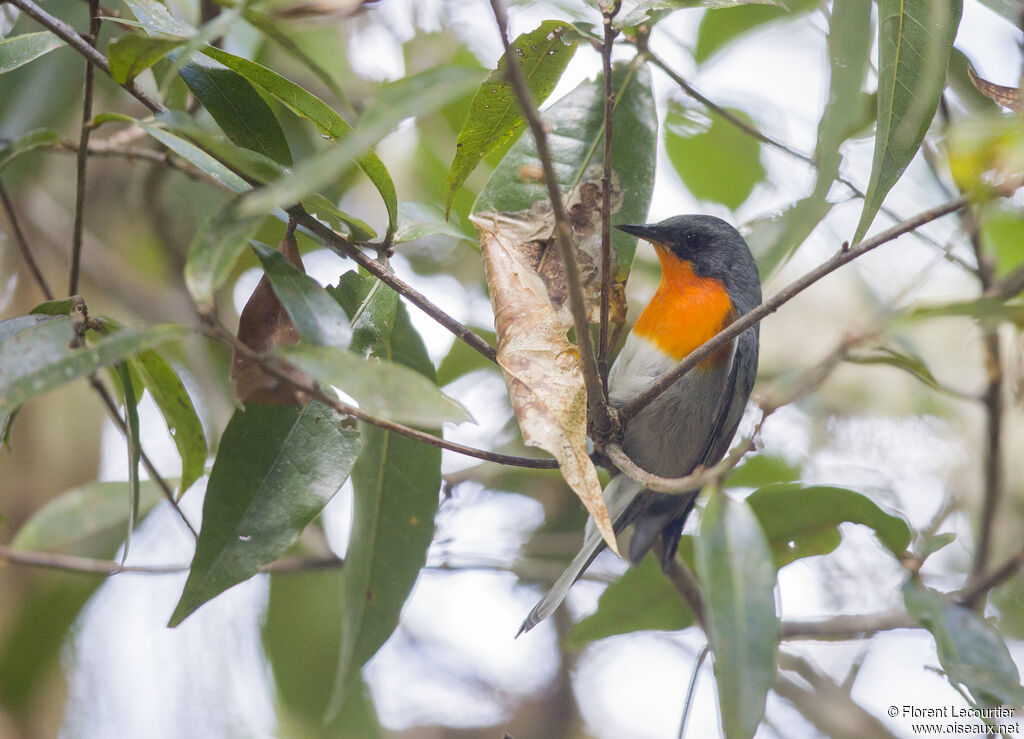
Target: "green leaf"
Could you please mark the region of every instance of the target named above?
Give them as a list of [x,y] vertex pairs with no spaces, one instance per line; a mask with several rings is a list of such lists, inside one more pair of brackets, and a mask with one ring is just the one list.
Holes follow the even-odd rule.
[[378,344],[385,342],[393,330],[398,303],[398,294],[378,279],[360,275],[353,271],[343,274],[337,287],[327,287],[328,293],[343,307],[350,318],[353,334],[349,348],[355,355],[364,356],[376,351]]
[[1001,203],[999,206],[987,209],[983,219],[980,234],[982,244],[988,253],[994,256],[996,261],[996,275],[1003,278],[1024,263],[1024,212]]
[[390,104],[376,106],[374,115],[367,114],[359,127],[327,150],[298,164],[293,172],[244,198],[241,211],[246,214],[266,213],[276,208],[295,203],[334,180],[345,171],[346,165],[353,160],[363,161],[363,155],[374,145],[404,119],[432,111],[464,95],[478,83],[476,71],[452,67],[439,67],[405,79],[407,93],[397,100],[389,100]]
[[32,317],[35,324],[0,342],[0,412],[15,407],[30,398],[92,373],[104,367],[115,365],[128,357],[165,342],[180,338],[187,333],[187,327],[176,325],[160,325],[147,328],[127,328],[76,349],[68,347],[74,332],[71,318],[63,317]]
[[941,305],[925,306],[914,309],[909,316],[911,319],[956,316],[962,316],[988,322],[994,322],[1005,321],[1019,326],[1024,325],[1024,305],[1017,301],[1012,301],[1004,297],[981,297],[973,300],[954,302]]
[[201,423],[191,399],[179,376],[167,361],[155,351],[148,350],[129,361],[160,410],[182,462],[182,469],[178,496],[183,495],[204,472],[207,454],[207,442]]
[[254,243],[253,247],[262,264],[274,291],[287,311],[303,341],[322,346],[347,347],[352,337],[352,330],[345,312],[338,304],[317,282],[293,265],[278,251],[264,244]]
[[238,218],[231,207],[212,215],[199,230],[189,249],[184,272],[186,285],[193,298],[201,308],[212,306],[214,293],[225,281],[243,251],[263,223],[263,217]]
[[856,364],[873,365],[886,365],[898,368],[910,374],[933,389],[939,389],[939,384],[924,361],[920,357],[904,352],[900,352],[884,346],[855,350],[846,356],[846,361]]
[[378,418],[411,425],[437,426],[445,422],[459,422],[471,419],[462,407],[442,394],[435,381],[425,378],[421,373],[390,361],[378,358],[364,359],[341,347],[300,344],[281,348],[279,353],[286,361],[324,383],[336,386],[358,402],[360,410]]
[[838,525],[848,522],[867,526],[873,530],[880,543],[897,557],[902,556],[910,544],[911,530],[904,520],[885,512],[866,496],[844,488],[828,486],[806,486],[785,483],[766,486],[747,497],[747,503],[756,515],[768,540],[776,566],[781,567],[797,559],[831,552],[838,546],[842,537]]
[[[374,427],[364,427],[364,449],[352,472],[355,495],[352,534],[346,555],[343,628],[338,673],[329,714],[336,714],[359,681],[360,668],[378,651],[397,626],[401,610],[426,560],[427,549],[432,539],[441,481],[441,450]],[[413,327],[404,306],[398,303],[391,335],[378,336],[375,354],[423,374],[427,381],[435,382],[434,371],[422,340]],[[353,327],[358,327],[359,318],[352,314]]]
[[[766,173],[761,161],[761,147],[760,142],[717,114],[671,101],[665,119],[665,149],[673,166],[687,188],[698,199],[717,202],[734,210],[749,197],[755,185],[764,180]],[[745,118],[741,112],[731,111]]]
[[[11,544],[13,548],[23,550],[59,550],[83,556],[107,557],[123,540],[129,512],[124,502],[130,497],[128,482],[93,482],[65,492],[38,510],[21,526]],[[154,481],[146,480],[140,483],[140,514],[146,513],[162,499],[160,488]]]
[[197,29],[189,24],[172,16],[166,7],[157,0],[125,0],[126,4],[146,31],[152,36],[170,36],[184,39],[192,37],[197,33]]
[[775,676],[775,658],[779,635],[779,626],[774,595],[776,576],[767,539],[750,507],[744,502],[733,501],[717,488],[712,493],[702,518],[696,549],[696,562],[705,597],[705,616],[709,642],[713,652],[722,728],[727,739],[751,739],[764,715],[767,694]]
[[170,51],[182,45],[184,41],[180,39],[169,39],[126,34],[110,42],[108,46],[108,57],[112,77],[120,84],[125,84],[163,58]]
[[977,707],[1016,706],[1024,704],[1024,693],[1017,668],[1002,637],[984,619],[971,609],[949,602],[939,593],[909,581],[901,588],[905,605],[910,614],[934,636],[940,663],[953,687],[962,686],[971,694]]
[[125,540],[121,563],[125,562],[130,548],[132,535],[135,527],[140,519],[140,488],[139,467],[141,455],[138,408],[138,400],[127,362],[119,362],[115,368],[118,374],[123,395],[124,420],[126,431],[125,436],[128,459],[128,486],[129,490],[128,511]]
[[614,27],[621,29],[632,28],[645,23],[651,25],[659,21],[672,12],[678,10],[700,8],[720,9],[725,8],[736,8],[748,5],[783,5],[775,0],[636,0],[632,2],[626,0],[620,14],[614,21]]
[[879,50],[878,116],[872,167],[863,210],[853,240],[855,244],[863,238],[888,193],[917,153],[934,115],[945,84],[947,64],[962,13],[962,0],[940,0],[936,2],[920,3],[903,0],[879,0],[878,46]]
[[[327,223],[336,230],[347,230],[353,240],[359,242],[369,241],[377,236],[376,231],[364,221],[341,210],[332,202],[322,195],[315,193],[303,198],[302,203],[307,211]],[[399,215],[401,212],[401,205],[399,205]]]
[[768,275],[803,243],[830,211],[833,206],[825,200],[840,171],[841,157],[840,146],[855,131],[849,122],[862,120],[869,99],[861,92],[867,72],[871,46],[871,0],[850,0],[837,5],[831,14],[828,41],[830,68],[829,96],[818,126],[815,154],[816,168],[816,182],[810,195],[786,209],[767,232],[754,237],[755,241],[767,242],[766,248],[755,250],[764,275]]
[[0,173],[12,161],[20,155],[38,148],[52,146],[60,142],[62,138],[59,132],[52,129],[36,129],[8,143],[0,149]]
[[14,70],[40,57],[57,48],[64,46],[65,42],[52,33],[45,31],[24,34],[0,40],[0,74]]
[[718,52],[750,31],[757,30],[770,22],[793,19],[818,7],[816,0],[788,0],[775,6],[769,5],[748,5],[732,9],[712,10],[703,15],[698,29],[696,46],[694,50],[694,60],[701,65]]
[[[653,185],[657,122],[649,72],[645,64],[614,64],[612,86],[615,94],[613,148],[612,155],[613,169],[623,196],[622,206],[613,216],[614,222],[629,223],[643,222],[647,217]],[[605,102],[603,81],[585,81],[545,111],[542,118],[549,132],[549,144],[560,188],[566,194],[578,185],[588,170],[600,165],[603,152],[604,108]],[[546,185],[535,181],[525,181],[521,172],[538,170],[540,164],[532,136],[524,136],[517,141],[495,169],[473,206],[473,212],[514,212],[528,209],[534,202],[547,202]],[[637,239],[614,229],[611,241],[618,254],[617,279],[625,279],[631,266]]]
[[425,203],[405,202],[399,204],[399,220],[394,239],[394,243],[403,243],[434,235],[445,235],[461,240],[469,241],[475,244],[476,238],[461,230],[448,219],[442,209],[436,206]]
[[179,74],[231,141],[238,145],[260,153],[283,165],[291,165],[292,160],[287,141],[276,117],[269,106],[246,79],[232,70],[190,63],[183,66]]
[[[456,340],[437,368],[438,385],[443,386],[462,376],[476,370],[494,368],[494,364],[463,341]],[[473,326],[474,331],[492,345],[496,345],[497,341],[494,331]]]
[[[253,84],[275,97],[295,113],[313,122],[324,135],[335,141],[347,139],[353,132],[352,127],[326,103],[305,89],[266,67],[239,56],[235,56],[215,47],[206,47],[202,52],[244,77]],[[358,164],[374,184],[383,198],[389,217],[389,234],[395,230],[398,216],[397,194],[391,177],[384,164],[372,150],[355,157]]]
[[346,479],[361,445],[358,431],[342,426],[342,420],[330,407],[313,400],[305,407],[248,404],[245,409],[236,411],[223,434],[209,480],[203,510],[202,526],[185,588],[168,624],[173,628],[204,603],[229,588],[255,575],[260,567],[274,561],[293,545],[306,525],[321,512]]
[[[639,566],[630,567],[621,577],[606,588],[599,601],[597,611],[583,619],[573,628],[568,637],[568,647],[579,649],[592,642],[612,636],[650,630],[655,631],[678,631],[693,625],[695,619],[691,610],[670,581],[662,572],[659,564],[654,556],[646,556]],[[644,608],[637,608],[638,603],[644,604]]]
[[[450,211],[456,192],[486,155],[515,138],[521,131],[524,121],[517,97],[508,79],[508,57],[503,55],[496,68],[481,85],[473,99],[469,113],[459,133],[454,159],[447,175],[445,199],[446,216]],[[521,66],[522,76],[536,105],[540,105],[550,95],[575,51],[577,43],[563,41],[562,36],[570,27],[562,21],[544,21],[536,30],[518,36],[509,47]]]
[[140,127],[149,135],[173,152],[192,164],[219,182],[235,192],[244,192],[252,189],[249,184],[221,162],[186,139],[159,126],[121,114],[105,113],[95,117],[93,121],[94,127],[109,121],[115,121],[131,123]]
[[800,477],[801,467],[788,463],[784,458],[765,453],[749,456],[727,478],[728,487],[741,487],[760,488],[771,484],[796,482]]

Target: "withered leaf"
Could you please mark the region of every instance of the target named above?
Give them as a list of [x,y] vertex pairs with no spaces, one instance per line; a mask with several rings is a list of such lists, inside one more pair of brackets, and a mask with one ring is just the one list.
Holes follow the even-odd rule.
[[576,348],[566,337],[568,325],[555,309],[549,297],[547,284],[533,267],[528,249],[524,254],[523,243],[533,244],[535,235],[524,220],[507,220],[499,216],[480,215],[473,219],[480,234],[483,259],[494,312],[498,339],[498,361],[526,444],[547,450],[558,460],[562,475],[590,513],[610,548],[617,552],[614,535],[595,468],[586,450],[586,390]]
[[[269,278],[264,275],[241,312],[237,336],[240,342],[258,353],[269,353],[280,347],[298,343],[299,335],[288,313],[273,291]],[[235,383],[235,394],[239,401],[275,405],[304,405],[309,398],[291,384],[265,371],[258,363],[234,350],[232,354],[230,377]],[[294,266],[305,272],[291,226],[277,250]],[[312,377],[294,368],[288,368],[288,375],[297,381],[308,384],[312,382]]]
[[967,71],[972,83],[981,93],[998,104],[1018,113],[1022,110],[1022,100],[1020,88],[998,85],[979,77],[971,64],[967,64]]

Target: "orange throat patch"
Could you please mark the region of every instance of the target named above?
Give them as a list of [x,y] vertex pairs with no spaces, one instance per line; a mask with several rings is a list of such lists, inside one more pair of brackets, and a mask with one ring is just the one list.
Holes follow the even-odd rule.
[[[679,361],[715,335],[733,315],[733,305],[723,283],[717,279],[695,275],[690,262],[679,258],[665,247],[656,245],[656,252],[662,265],[662,278],[656,293],[635,323],[633,331],[653,344],[674,360]],[[715,355],[700,365],[714,363]]]

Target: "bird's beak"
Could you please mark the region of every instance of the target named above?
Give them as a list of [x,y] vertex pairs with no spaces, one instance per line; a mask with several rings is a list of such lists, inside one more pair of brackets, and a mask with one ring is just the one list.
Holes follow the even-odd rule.
[[664,238],[658,231],[655,225],[651,224],[622,224],[615,227],[628,234],[638,237],[647,241],[656,246],[663,246],[665,242]]

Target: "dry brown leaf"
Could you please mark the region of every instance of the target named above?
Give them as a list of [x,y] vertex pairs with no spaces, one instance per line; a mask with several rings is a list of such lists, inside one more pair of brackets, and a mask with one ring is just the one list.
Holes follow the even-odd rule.
[[1016,112],[1020,112],[1023,107],[1020,88],[998,85],[979,77],[972,66],[968,64],[968,74],[975,87],[984,95],[1000,105]]
[[[480,214],[472,219],[480,234],[483,259],[494,312],[498,341],[498,358],[525,443],[549,451],[558,461],[562,475],[584,504],[609,547],[619,553],[596,470],[586,450],[586,390],[576,348],[565,336],[570,325],[549,300],[548,283],[534,270],[529,251],[522,246],[536,243],[536,237],[546,229],[550,238],[550,225],[531,229],[527,220],[519,218],[509,220],[504,215]],[[548,251],[552,261],[557,258],[553,251]]]
[[[289,315],[273,291],[268,277],[264,275],[241,312],[237,336],[240,342],[258,353],[269,353],[280,347],[298,343],[299,335]],[[259,363],[233,351],[230,376],[235,383],[235,394],[239,401],[275,405],[304,405],[309,397],[300,392],[291,384],[265,371]],[[294,235],[291,227],[278,249],[290,263],[305,272]],[[291,367],[287,374],[297,381],[309,384],[312,380],[311,376]]]

